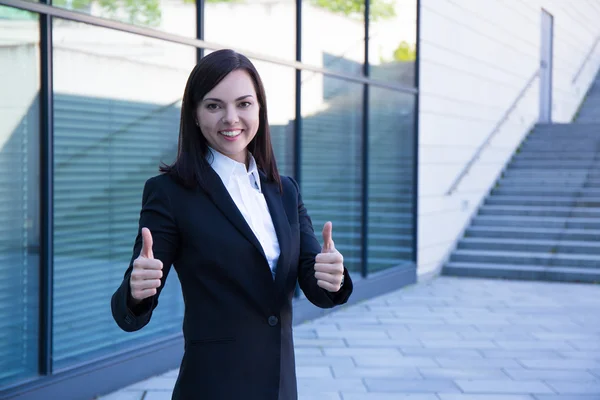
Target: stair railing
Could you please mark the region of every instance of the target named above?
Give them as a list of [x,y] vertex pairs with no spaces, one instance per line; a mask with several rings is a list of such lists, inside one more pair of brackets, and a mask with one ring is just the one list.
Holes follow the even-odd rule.
[[475,162],[480,156],[482,152],[489,144],[494,136],[499,132],[501,128],[515,109],[520,100],[523,98],[527,91],[538,77],[541,69],[539,67],[532,76],[528,80],[515,99],[496,124],[485,140],[477,149],[469,161],[464,167],[458,176],[454,180],[444,195],[449,196],[455,191],[459,184],[469,171]]
[[574,84],[578,79],[584,68],[591,59],[592,55],[593,55],[596,48],[600,42],[600,35],[598,35],[594,43],[587,54],[579,68],[576,73],[572,79],[571,83]]

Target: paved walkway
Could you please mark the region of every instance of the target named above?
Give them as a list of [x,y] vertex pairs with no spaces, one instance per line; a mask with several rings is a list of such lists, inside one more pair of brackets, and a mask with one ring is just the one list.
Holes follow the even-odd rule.
[[[343,308],[325,317],[295,328],[297,367],[300,400],[593,400],[600,400],[600,285],[588,285],[489,280],[441,277],[427,283],[420,283],[357,305]],[[100,399],[105,400],[169,400],[177,371],[172,372],[139,383]]]

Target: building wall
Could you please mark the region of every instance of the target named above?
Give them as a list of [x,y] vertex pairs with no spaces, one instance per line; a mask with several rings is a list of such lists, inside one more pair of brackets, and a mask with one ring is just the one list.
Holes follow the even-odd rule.
[[[0,335],[11,339],[0,343],[0,397],[81,399],[109,392],[178,365],[183,302],[176,274],[172,269],[150,323],[135,334],[121,331],[112,319],[109,302],[129,263],[137,229],[143,183],[157,172],[160,161],[170,163],[176,154],[183,89],[197,58],[197,49],[182,40],[164,40],[108,26],[104,20],[89,23],[52,17],[51,82],[40,60],[40,41],[44,42],[38,14],[26,11],[32,3],[17,0],[17,8],[0,5],[0,81],[8,83],[0,91],[0,169],[11,172],[0,181],[0,228],[0,287],[9,289],[10,307],[0,307]],[[271,136],[281,174],[296,176],[318,236],[325,221],[333,221],[335,241],[356,284],[351,303],[415,282],[414,249],[414,153],[416,96],[415,79],[416,0],[393,1],[395,11],[372,16],[369,39],[372,78],[380,83],[368,85],[368,98],[362,77],[364,73],[365,31],[363,9],[343,14],[316,5],[309,0],[302,2],[301,124],[296,124],[296,66],[285,65],[296,58],[296,0],[254,0],[206,2],[203,28],[209,48],[233,47],[247,54],[257,66],[266,87]],[[196,4],[187,0],[159,0],[160,19],[150,20],[150,15],[132,14],[130,8],[103,9],[100,2],[89,0],[77,2],[55,0],[53,6],[77,7],[76,11],[190,38],[196,35]],[[297,324],[322,312],[300,296],[294,303]],[[45,293],[40,287],[45,273],[52,273],[52,293]],[[61,376],[39,374],[45,359]],[[39,324],[41,312],[49,306],[50,321]],[[51,103],[39,89],[51,84]],[[52,185],[48,194],[44,179],[50,170]],[[50,134],[51,148],[46,147],[40,137]],[[368,161],[368,183],[364,179],[364,155]],[[44,224],[52,216],[51,238]],[[368,147],[364,141],[365,121],[368,125]],[[323,68],[327,73],[310,71],[309,66]],[[51,110],[50,120],[39,110]],[[140,351],[147,344],[154,350]]]
[[452,195],[445,194],[449,187],[513,102],[537,69],[540,61],[541,23],[542,8],[554,16],[553,122],[567,122],[571,120],[600,64],[600,45],[596,48],[576,82],[572,81],[600,33],[600,0],[569,2],[558,0],[530,0],[526,1],[498,0],[422,0],[420,32],[420,75],[419,156],[418,271],[421,276],[436,272],[442,265],[474,213],[520,142],[538,118],[539,81],[535,80],[514,110]]

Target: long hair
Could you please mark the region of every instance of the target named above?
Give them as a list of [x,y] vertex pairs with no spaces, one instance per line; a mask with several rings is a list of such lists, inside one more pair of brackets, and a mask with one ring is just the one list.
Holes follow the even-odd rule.
[[257,133],[247,148],[254,156],[258,169],[264,173],[268,181],[276,182],[281,192],[281,180],[277,167],[271,141],[270,129],[267,114],[267,107],[265,90],[261,79],[255,67],[247,57],[232,50],[222,49],[211,53],[201,59],[191,72],[185,88],[182,104],[177,157],[172,165],[160,165],[160,172],[170,175],[185,186],[191,189],[199,188],[206,190],[205,178],[210,166],[206,158],[209,151],[206,139],[196,124],[195,113],[198,105],[209,92],[230,73],[235,70],[245,70],[250,76],[253,81],[259,105],[259,125]]

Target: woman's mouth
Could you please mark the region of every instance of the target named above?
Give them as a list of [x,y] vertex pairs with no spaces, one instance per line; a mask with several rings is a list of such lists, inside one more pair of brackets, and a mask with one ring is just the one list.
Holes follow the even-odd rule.
[[227,140],[234,140],[238,138],[236,137],[239,137],[243,131],[242,129],[236,129],[234,130],[224,130],[217,132],[221,135]]

